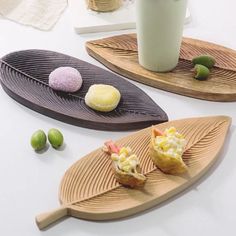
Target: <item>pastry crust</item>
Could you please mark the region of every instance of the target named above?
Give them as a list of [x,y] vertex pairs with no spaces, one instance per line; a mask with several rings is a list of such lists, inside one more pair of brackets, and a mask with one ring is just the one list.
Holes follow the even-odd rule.
[[[127,172],[121,169],[116,161],[113,160],[112,163],[112,167],[116,180],[121,184],[128,187],[134,188],[141,187],[145,184],[146,178],[141,172],[141,169],[139,164],[138,163],[134,171],[131,171]],[[109,142],[106,142],[104,147],[103,150],[111,155],[114,153],[119,154],[120,148],[113,143],[112,141],[107,141]]]
[[137,173],[127,173],[123,171],[120,170],[117,165],[113,162],[113,172],[114,170],[115,177],[119,183],[125,186],[128,186],[132,188],[139,187],[143,186],[146,180],[146,177],[140,173],[141,169],[139,166],[137,169]]
[[156,146],[155,142],[156,134],[155,129],[156,128],[152,127],[151,141],[150,148],[150,156],[155,165],[163,171],[164,173],[176,175],[184,173],[187,171],[187,167],[182,158],[176,158],[168,156],[165,154],[160,152]]

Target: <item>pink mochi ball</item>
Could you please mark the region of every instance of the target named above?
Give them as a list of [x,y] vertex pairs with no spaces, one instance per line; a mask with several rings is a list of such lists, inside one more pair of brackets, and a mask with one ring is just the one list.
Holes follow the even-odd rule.
[[52,89],[65,92],[75,92],[79,90],[81,88],[83,80],[82,79],[80,72],[74,68],[70,67],[59,67],[51,72],[49,76],[49,85]]

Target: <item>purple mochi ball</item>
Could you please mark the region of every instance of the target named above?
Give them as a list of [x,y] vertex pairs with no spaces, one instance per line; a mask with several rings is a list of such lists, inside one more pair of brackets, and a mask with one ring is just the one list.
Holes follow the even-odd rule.
[[52,89],[61,91],[66,92],[75,92],[79,90],[81,88],[82,84],[82,78],[80,72],[74,68],[70,67],[59,67],[51,72],[49,76],[49,85]]

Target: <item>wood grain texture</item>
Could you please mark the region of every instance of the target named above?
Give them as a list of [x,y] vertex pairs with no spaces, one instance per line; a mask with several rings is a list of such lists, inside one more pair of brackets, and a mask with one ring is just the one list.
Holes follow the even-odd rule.
[[[223,145],[229,127],[231,123],[231,118],[223,116],[210,117],[195,118],[173,121],[157,125],[158,129],[163,130],[171,126],[175,126],[186,138],[187,144],[183,159],[188,168],[188,174],[176,176],[165,174],[154,165],[150,157],[151,128],[147,128],[136,133],[130,135],[116,142],[119,146],[130,146],[134,152],[138,155],[143,174],[148,177],[143,189],[132,189],[121,186],[116,180],[112,168],[112,162],[110,157],[99,148],[78,161],[65,173],[61,183],[59,196],[62,207],[55,211],[57,212],[66,212],[62,209],[67,209],[66,215],[91,220],[108,220],[115,219],[131,215],[149,208],[159,203],[164,201],[183,190],[192,184],[204,174],[213,164]],[[35,219],[40,229],[41,229],[52,223],[53,219],[59,219],[55,216],[55,212],[50,212],[45,216],[45,213]]]
[[121,6],[122,2],[121,0],[86,0],[87,5],[89,9],[100,12],[106,12],[113,11],[117,9]]
[[[183,38],[179,64],[173,71],[166,73],[158,73],[149,71],[140,66],[138,62],[137,42],[135,34],[128,34],[87,42],[86,47],[89,54],[110,69],[128,78],[151,86],[171,92],[191,97],[213,101],[236,101],[236,51],[211,43],[188,38]],[[211,74],[208,80],[204,81],[198,81],[192,78],[194,75],[192,71],[193,66],[191,62],[192,58],[202,54],[210,54],[216,58],[216,66],[211,70]]]
[[[14,99],[26,106],[38,112],[64,122],[83,127],[101,130],[107,130],[116,131],[136,129],[147,127],[153,124],[167,121],[168,118],[166,114],[149,96],[136,86],[116,75],[93,65],[75,58],[59,53],[41,50],[27,50],[9,54],[2,58],[0,66],[0,78],[1,84],[5,91]],[[88,90],[91,85],[99,83],[112,85],[120,91],[122,97],[118,106],[114,111],[107,113],[96,112],[85,105],[84,98]],[[83,79],[83,84],[80,90],[75,93],[67,93],[55,91],[48,86],[48,77],[51,72],[61,66],[70,66],[79,70]]]

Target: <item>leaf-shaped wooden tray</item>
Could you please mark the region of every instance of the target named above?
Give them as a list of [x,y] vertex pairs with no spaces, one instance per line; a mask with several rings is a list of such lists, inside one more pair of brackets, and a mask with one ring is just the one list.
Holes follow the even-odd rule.
[[125,217],[144,210],[153,206],[167,199],[183,190],[192,184],[204,174],[211,167],[222,147],[229,127],[231,123],[231,118],[224,116],[217,116],[215,117],[195,118],[173,121],[157,125],[158,128],[162,130],[171,126],[175,126],[177,130],[185,135],[187,142],[187,146],[183,158],[188,168],[188,172],[186,175],[178,176],[169,175],[165,174],[155,167],[149,155],[149,147],[151,135],[151,128],[147,128],[122,139],[116,142],[120,145],[130,146],[140,159],[140,165],[144,174],[147,176],[147,181],[143,189],[132,189],[121,186],[116,180],[112,171],[112,162],[109,156],[102,151],[101,148],[89,154],[74,164],[65,174],[60,187],[60,198],[61,208],[55,211],[40,215],[35,219],[40,229],[45,227],[66,215],[91,220],[107,220]]
[[[12,98],[24,105],[47,116],[72,124],[84,127],[101,130],[127,130],[147,127],[153,124],[164,122],[168,120],[166,113],[145,93],[140,89],[134,85],[120,77],[110,72],[75,58],[55,52],[40,50],[27,50],[9,54],[2,58],[0,66],[0,80],[3,88]],[[108,113],[102,113],[94,111],[86,106],[84,99],[90,85],[100,83],[113,85],[119,89],[122,95],[121,101],[117,108],[113,111]],[[70,66],[79,70],[83,78],[83,83],[82,87],[78,92],[71,94],[61,92],[57,92],[51,89],[48,85],[48,77],[51,71],[61,66]]]
[[[149,71],[140,66],[138,62],[137,42],[135,34],[128,34],[87,42],[86,46],[88,53],[109,68],[114,71],[128,78],[160,89],[187,96],[206,100],[217,101],[236,101],[236,51],[211,43],[188,38],[183,39],[179,63],[175,70],[168,73],[157,73]],[[193,78],[193,72],[190,70],[194,67],[191,62],[192,58],[202,54],[210,54],[216,58],[216,66],[211,71],[210,77],[205,81],[198,81]]]

